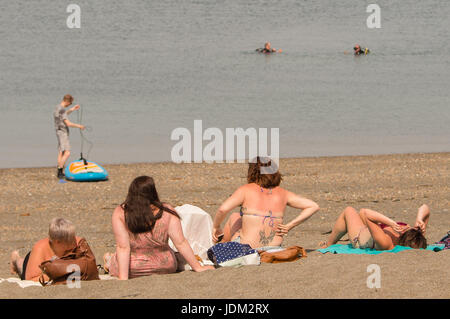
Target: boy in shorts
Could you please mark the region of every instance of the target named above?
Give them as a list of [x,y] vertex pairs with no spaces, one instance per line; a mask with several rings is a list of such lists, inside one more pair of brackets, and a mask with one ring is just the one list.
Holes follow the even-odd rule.
[[80,106],[76,104],[73,108],[67,109],[73,102],[73,97],[67,93],[64,97],[61,103],[57,105],[53,113],[54,121],[58,143],[57,177],[61,179],[65,177],[63,171],[65,163],[70,155],[69,131],[69,127],[74,127],[83,130],[85,129],[85,126],[78,124],[73,123],[68,119],[68,115],[74,111],[78,110]]

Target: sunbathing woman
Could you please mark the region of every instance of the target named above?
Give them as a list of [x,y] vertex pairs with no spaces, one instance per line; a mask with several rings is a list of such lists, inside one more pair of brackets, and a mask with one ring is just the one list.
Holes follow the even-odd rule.
[[[39,266],[43,262],[51,259],[55,257],[62,257],[77,246],[81,239],[80,237],[75,236],[75,226],[69,221],[62,218],[56,218],[51,221],[49,228],[49,237],[38,241],[33,247],[31,251],[27,254],[25,258],[21,258],[17,251],[13,251],[11,255],[11,269],[12,273],[18,274],[22,280],[26,280],[39,281],[42,271]],[[44,279],[48,281],[48,277],[44,275]]]
[[[269,159],[257,157],[256,161],[249,164],[247,180],[248,184],[240,187],[222,204],[215,215],[213,227],[213,241],[218,242],[237,241],[244,244],[248,244],[253,248],[264,250],[281,247],[283,236],[287,235],[289,231],[310,217],[319,210],[319,206],[314,202],[279,187],[282,178],[277,168],[272,174],[262,174],[261,169],[274,166]],[[286,206],[302,209],[301,213],[289,223],[283,224],[283,217]],[[220,225],[228,213],[240,205],[240,213],[232,213],[223,230]]]
[[172,206],[160,202],[153,178],[146,176],[139,176],[130,185],[127,197],[124,203],[116,208],[112,217],[112,224],[117,246],[115,254],[106,253],[104,257],[105,267],[112,275],[124,280],[145,275],[174,273],[177,269],[177,261],[174,251],[169,247],[168,240],[171,239],[178,251],[195,272],[199,272],[215,268],[211,266],[202,266],[196,258],[191,247],[183,234],[179,217]]
[[396,222],[380,213],[369,209],[361,209],[359,213],[353,207],[347,207],[338,218],[327,241],[319,244],[322,248],[327,247],[336,243],[347,233],[354,248],[373,248],[377,250],[391,250],[397,245],[405,246],[415,248],[427,248],[427,242],[424,236],[430,215],[430,211],[428,205],[423,205],[419,208],[414,227],[412,227],[405,223],[400,222]]

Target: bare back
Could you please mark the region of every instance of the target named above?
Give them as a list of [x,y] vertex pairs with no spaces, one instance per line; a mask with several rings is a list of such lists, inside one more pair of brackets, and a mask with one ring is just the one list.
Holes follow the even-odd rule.
[[241,243],[245,243],[255,248],[265,246],[280,246],[283,240],[283,236],[276,235],[276,228],[278,224],[282,223],[285,209],[287,204],[287,191],[280,187],[276,187],[272,189],[265,189],[254,183],[244,185],[245,195],[241,210],[242,222],[242,226],[240,234],[241,239]]

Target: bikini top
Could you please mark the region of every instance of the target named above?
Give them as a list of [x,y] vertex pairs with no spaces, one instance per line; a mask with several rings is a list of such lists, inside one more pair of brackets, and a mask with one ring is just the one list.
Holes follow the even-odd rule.
[[282,219],[282,217],[279,217],[273,216],[273,214],[271,210],[268,211],[268,215],[264,215],[248,213],[246,208],[242,206],[240,208],[240,216],[248,215],[252,216],[263,217],[263,219],[262,223],[264,224],[267,218],[269,218],[269,226],[272,227],[274,226],[274,219]]

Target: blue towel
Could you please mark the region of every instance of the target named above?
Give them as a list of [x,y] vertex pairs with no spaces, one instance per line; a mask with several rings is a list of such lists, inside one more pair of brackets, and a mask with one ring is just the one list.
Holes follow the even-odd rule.
[[[410,250],[414,248],[409,247],[400,246],[396,246],[391,250],[377,250],[369,248],[363,249],[357,248],[353,248],[351,244],[343,245],[345,244],[336,244],[328,247],[324,249],[319,249],[318,252],[325,253],[330,252],[334,254],[367,254],[374,255],[387,252],[390,253],[397,253],[401,251]],[[427,250],[433,251],[437,252],[443,250],[444,245],[428,245]]]

